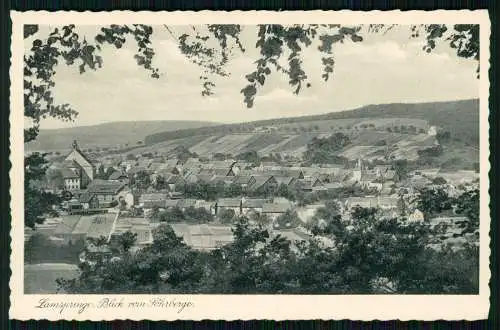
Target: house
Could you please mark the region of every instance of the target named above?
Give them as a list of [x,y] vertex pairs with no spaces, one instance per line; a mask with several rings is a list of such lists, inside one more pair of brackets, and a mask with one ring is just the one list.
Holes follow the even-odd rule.
[[73,191],[81,189],[81,176],[79,172],[79,169],[62,168],[61,171],[64,183],[64,188],[69,191]]
[[387,171],[391,170],[391,165],[378,165],[373,168],[373,169],[377,176],[384,176],[384,175]]
[[[60,221],[57,222],[52,232],[51,231],[51,236],[55,237],[61,240],[61,244],[66,245],[70,244],[74,244],[77,242],[83,242],[86,236],[85,233],[78,233],[73,231],[83,216],[79,215],[65,215],[60,218]],[[40,231],[37,225],[37,232]]]
[[222,210],[233,210],[237,215],[242,213],[242,199],[238,198],[222,198],[217,201],[215,208],[215,214],[217,214]]
[[175,208],[173,207],[178,207],[179,203],[182,200],[180,199],[168,199],[164,201],[164,208],[166,209]]
[[147,173],[148,175],[152,174],[152,171],[147,168],[149,167],[145,166],[138,165],[129,169],[127,172],[129,175],[136,176],[138,173],[143,172]]
[[156,207],[157,208],[164,208],[165,206],[165,201],[166,201],[168,197],[166,193],[145,193],[140,196],[139,200],[140,206],[141,204],[146,213],[147,212],[152,209]]
[[237,165],[240,170],[240,172],[244,170],[248,170],[253,168],[254,167],[253,163],[247,162],[239,161],[238,160]]
[[202,200],[196,200],[196,202],[194,206],[196,208],[202,208],[209,212],[211,214],[215,214],[216,207],[216,203],[214,202]]
[[384,186],[382,182],[376,181],[374,182],[369,182],[365,184],[364,185],[365,188],[371,190],[376,190],[377,192],[381,192]]
[[262,207],[262,214],[267,216],[271,219],[274,220],[291,209],[291,205],[288,203],[264,203]]
[[331,183],[325,183],[323,184],[324,190],[329,191],[334,191],[340,189],[341,189],[345,186],[341,183],[337,182],[333,182]]
[[382,174],[382,177],[384,182],[391,181],[396,181],[397,177],[397,174],[395,170],[387,170],[386,172]]
[[370,183],[374,183],[378,178],[376,173],[373,171],[362,171],[361,176],[359,180],[359,184],[364,188],[368,188],[368,186]]
[[178,237],[182,238],[185,244],[197,250],[208,251],[218,248],[230,243],[234,240],[232,230],[230,226],[216,226],[214,225],[210,226],[206,224],[194,225],[190,225],[183,223],[175,223],[170,225]]
[[399,201],[399,197],[379,196],[377,198],[377,206],[383,210],[393,210],[398,208]]
[[253,176],[247,175],[241,175],[239,176],[235,176],[233,179],[232,183],[236,185],[238,185],[244,189],[249,187],[253,185],[256,181],[256,180]]
[[282,185],[283,184],[287,186],[291,186],[295,184],[297,181],[297,179],[293,177],[287,177],[275,176],[275,180],[276,180],[278,185]]
[[181,199],[177,201],[177,205],[176,206],[182,210],[184,210],[191,207],[195,207],[197,200],[195,199]]
[[220,168],[213,168],[212,171],[215,175],[220,176],[235,176],[235,174],[232,167],[228,168],[222,167]]
[[246,215],[252,212],[256,212],[261,213],[262,211],[263,206],[266,202],[266,200],[264,199],[245,199],[242,201],[241,208],[241,213]]
[[393,210],[397,209],[399,199],[396,197],[379,196],[375,197],[350,197],[346,199],[344,206],[345,210],[349,211],[355,207],[370,208],[379,208],[383,210]]
[[285,238],[286,239],[291,242],[291,248],[295,250],[297,249],[297,243],[304,241],[306,241],[311,237],[303,231],[298,228],[294,228],[292,229],[285,229],[273,230],[272,234],[271,235],[271,239],[277,237],[275,236],[280,236]]
[[281,167],[278,163],[274,162],[261,162],[259,166],[256,168],[260,171],[269,170],[279,169]]
[[217,176],[214,174],[207,174],[203,173],[201,174],[197,174],[196,177],[196,181],[194,182],[203,183],[209,183],[213,181],[213,179]]
[[[114,203],[117,203],[118,198],[118,194],[123,190],[124,184],[120,182],[105,180],[97,179],[92,181],[92,182],[87,188],[80,199],[82,204],[88,204],[89,208],[105,208],[112,207]],[[91,195],[97,196],[97,201]]]
[[263,192],[268,190],[277,188],[278,184],[274,176],[268,175],[254,175],[253,177],[255,181],[254,182],[249,188],[249,190],[257,192]]
[[232,177],[224,176],[219,176],[217,175],[212,178],[211,183],[216,184],[218,184],[229,185],[233,183],[233,181]]
[[345,210],[349,211],[355,207],[370,208],[377,207],[376,198],[372,197],[350,197],[348,198],[347,198],[344,204],[344,206]]
[[127,207],[131,207],[138,204],[140,196],[139,193],[135,192],[131,190],[127,189],[128,190],[122,190],[118,195],[118,199],[124,201]]
[[168,193],[170,194],[169,195],[170,199],[181,199],[183,195],[182,192],[172,191]]
[[127,159],[120,162],[120,167],[126,172],[127,172],[133,167],[137,166],[137,160],[134,159],[130,160]]
[[97,238],[104,237],[108,239],[112,231],[114,221],[118,214],[112,213],[105,213],[101,214],[87,216],[82,216],[74,228],[72,232],[73,235],[80,235],[86,238]]
[[67,164],[69,161],[71,167],[69,169],[78,175],[80,179],[80,184],[78,189],[86,188],[91,181],[94,180],[96,173],[96,167],[88,157],[80,150],[76,140],[75,139],[72,146],[73,150],[66,156],[65,161]]
[[285,168],[281,168],[276,170],[266,170],[264,171],[266,175],[271,175],[275,177],[291,177],[297,179],[304,179],[304,174],[302,170],[300,169],[295,169]]
[[96,194],[94,194],[90,192],[85,192],[80,196],[79,200],[84,210],[94,209],[98,209],[99,207],[99,201]]
[[126,232],[130,232],[136,235],[136,240],[135,244],[140,246],[150,244],[153,242],[153,238],[151,229],[150,225],[148,221],[142,218],[126,218],[118,217],[118,218],[111,234],[111,240],[112,240]]
[[168,174],[167,176],[163,177],[165,185],[167,185],[167,186],[170,191],[174,191],[177,189],[178,191],[178,189],[186,184],[186,180],[180,175]]

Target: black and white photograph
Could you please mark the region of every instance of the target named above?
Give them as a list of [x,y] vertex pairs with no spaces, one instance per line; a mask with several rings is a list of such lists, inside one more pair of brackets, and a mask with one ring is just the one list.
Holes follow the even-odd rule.
[[174,24],[164,21],[107,24],[97,20],[85,22],[22,22],[22,73],[23,142],[17,151],[25,160],[19,183],[23,196],[22,218],[12,217],[24,235],[17,244],[22,296],[59,297],[104,295],[275,296],[329,296],[364,295],[389,297],[402,295],[479,296],[488,262],[479,256],[488,254],[488,242],[489,210],[482,205],[488,198],[488,113],[482,102],[483,56],[482,25],[447,19],[441,25],[438,16],[432,23],[372,23],[368,20],[311,23],[207,23],[203,20]]

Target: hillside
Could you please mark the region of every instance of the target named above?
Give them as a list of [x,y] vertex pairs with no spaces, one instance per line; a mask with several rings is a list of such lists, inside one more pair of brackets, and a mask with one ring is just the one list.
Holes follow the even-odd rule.
[[437,143],[435,137],[426,134],[430,126],[437,126],[438,130],[450,132],[451,138],[443,147],[444,152],[438,156],[434,156],[429,166],[441,166],[445,168],[473,168],[479,160],[478,146],[479,142],[479,100],[467,100],[462,101],[409,104],[370,105],[353,110],[310,116],[276,119],[228,125],[221,125],[157,133],[147,136],[145,146],[135,149],[132,153],[152,152],[168,155],[178,146],[182,146],[203,157],[210,157],[216,154],[224,154],[234,156],[250,151],[255,151],[262,156],[279,153],[283,156],[302,157],[313,137],[326,138],[337,131],[350,136],[350,143],[335,155],[351,160],[362,158],[368,160],[381,160],[389,158],[416,160],[420,158],[419,153]]
[[280,131],[294,133],[317,131],[322,132],[329,132],[341,130],[349,130],[364,128],[360,126],[372,125],[382,129],[396,125],[414,126],[419,130],[426,130],[429,125],[436,126],[451,133],[452,138],[459,139],[463,142],[475,146],[479,145],[479,103],[478,99],[456,101],[420,103],[401,103],[374,105],[369,105],[356,109],[319,115],[272,119],[245,123],[222,125],[174,131],[154,133],[146,137],[145,141],[148,146],[163,141],[181,138],[185,138],[195,135],[211,135],[255,132],[262,128],[269,128]]
[[141,121],[137,122],[117,122],[88,126],[82,126],[71,128],[41,130],[37,139],[25,145],[26,150],[61,150],[68,149],[74,139],[78,140],[79,144],[86,147],[110,147],[129,144],[130,146],[136,145],[138,141],[144,142],[147,135],[168,131],[197,128],[205,126],[216,125],[215,123],[198,121]]

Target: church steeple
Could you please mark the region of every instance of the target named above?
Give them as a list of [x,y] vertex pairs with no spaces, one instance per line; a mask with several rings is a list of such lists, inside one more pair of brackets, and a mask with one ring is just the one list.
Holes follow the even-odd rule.
[[74,150],[79,150],[79,148],[76,140],[74,140],[72,146]]

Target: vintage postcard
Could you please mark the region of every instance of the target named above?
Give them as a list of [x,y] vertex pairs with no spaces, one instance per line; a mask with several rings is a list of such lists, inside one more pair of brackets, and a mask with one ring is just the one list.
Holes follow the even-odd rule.
[[135,320],[234,319],[472,320],[486,318],[489,308],[490,253],[488,80],[490,22],[486,11],[384,12],[121,12],[13,12],[10,121],[12,242],[11,319]]

